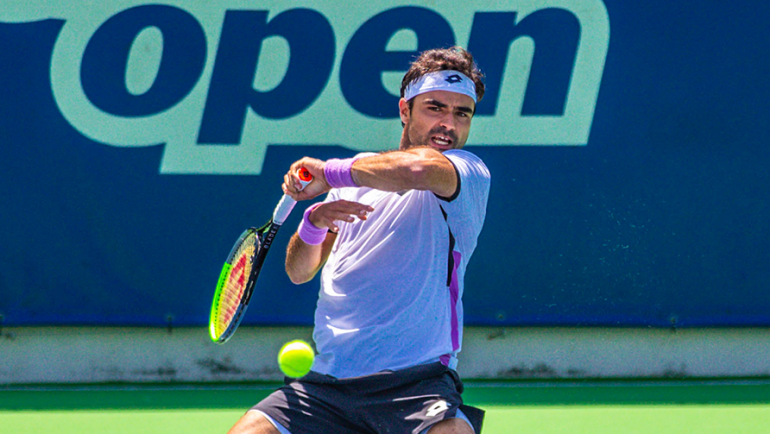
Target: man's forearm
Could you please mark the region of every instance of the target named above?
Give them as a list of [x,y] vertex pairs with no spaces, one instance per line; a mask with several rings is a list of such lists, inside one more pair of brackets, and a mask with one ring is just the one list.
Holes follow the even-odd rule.
[[329,233],[323,243],[319,245],[311,245],[307,244],[300,239],[296,232],[290,240],[287,249],[285,265],[286,271],[291,281],[296,284],[304,283],[311,280],[321,268],[327,259],[337,235]]
[[457,177],[454,167],[450,161],[438,151],[430,148],[416,148],[404,151],[387,152],[378,155],[359,159],[353,164],[351,172],[354,180],[358,185],[385,191],[401,191],[413,189],[431,191],[440,196],[448,197],[454,193],[457,183]]

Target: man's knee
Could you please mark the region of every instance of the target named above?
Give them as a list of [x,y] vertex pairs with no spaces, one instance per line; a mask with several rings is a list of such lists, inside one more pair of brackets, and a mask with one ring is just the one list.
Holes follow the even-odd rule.
[[427,434],[474,434],[474,432],[470,425],[465,420],[458,418],[443,420],[432,427]]
[[272,424],[260,411],[250,410],[228,431],[228,434],[281,434]]

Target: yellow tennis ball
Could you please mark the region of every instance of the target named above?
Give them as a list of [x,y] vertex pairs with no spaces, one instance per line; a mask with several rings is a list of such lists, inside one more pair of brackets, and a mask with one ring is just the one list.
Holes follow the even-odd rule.
[[308,343],[301,340],[295,340],[285,344],[281,349],[278,355],[278,361],[280,369],[287,377],[296,378],[303,377],[310,371],[314,358],[314,352]]

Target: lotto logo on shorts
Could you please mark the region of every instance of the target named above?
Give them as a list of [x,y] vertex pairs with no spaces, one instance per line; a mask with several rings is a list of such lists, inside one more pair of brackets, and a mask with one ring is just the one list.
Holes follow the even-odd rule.
[[460,45],[472,52],[486,75],[487,93],[477,108],[468,145],[497,146],[536,145],[586,145],[590,132],[610,38],[609,16],[602,0],[509,0],[489,5],[466,1],[413,1],[255,0],[189,1],[102,0],[98,2],[47,0],[4,0],[0,6],[0,22],[31,22],[52,18],[63,22],[53,50],[50,68],[51,86],[59,110],[73,127],[96,142],[119,147],[163,146],[159,172],[166,174],[260,174],[268,146],[305,145],[339,145],[357,151],[376,151],[395,148],[400,132],[397,104],[401,78],[414,56],[423,49]]
[[443,400],[440,400],[430,406],[426,411],[426,416],[430,418],[434,417],[444,412],[449,409],[450,404]]

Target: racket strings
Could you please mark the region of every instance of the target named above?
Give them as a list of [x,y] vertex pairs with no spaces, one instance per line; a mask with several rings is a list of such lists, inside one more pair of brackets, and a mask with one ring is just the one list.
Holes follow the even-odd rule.
[[218,307],[215,316],[215,331],[217,336],[221,336],[227,329],[235,317],[248,283],[253,264],[253,260],[256,250],[256,235],[251,235],[244,240],[237,250],[233,254],[230,262],[231,266],[222,285],[218,302]]

